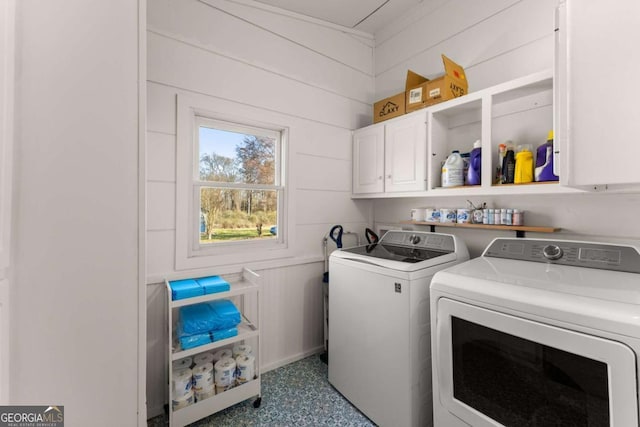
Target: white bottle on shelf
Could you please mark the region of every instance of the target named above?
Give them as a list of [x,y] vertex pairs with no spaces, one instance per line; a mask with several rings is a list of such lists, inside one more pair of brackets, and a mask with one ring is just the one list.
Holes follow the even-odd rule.
[[442,168],[442,187],[451,187],[464,185],[464,162],[459,152],[456,150],[448,157]]

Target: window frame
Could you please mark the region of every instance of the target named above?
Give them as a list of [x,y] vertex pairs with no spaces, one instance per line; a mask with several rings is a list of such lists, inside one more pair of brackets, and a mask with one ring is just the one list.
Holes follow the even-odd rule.
[[[193,159],[192,192],[192,214],[199,213],[200,209],[201,191],[205,188],[219,189],[224,188],[236,190],[252,190],[257,191],[264,190],[277,192],[277,226],[282,223],[282,212],[284,208],[284,188],[281,177],[281,169],[282,163],[281,158],[283,134],[283,129],[274,129],[231,122],[196,114],[195,118]],[[201,126],[225,131],[271,137],[275,140],[274,184],[253,184],[238,182],[202,181],[199,176],[200,158],[199,130]],[[284,241],[280,233],[276,234],[275,238],[267,240],[257,239],[240,240],[210,243],[204,244],[200,242],[199,214],[197,227],[191,227],[194,234],[192,238],[192,253],[209,250],[213,247],[226,247],[233,248],[237,246],[245,246],[250,243],[258,247],[270,248],[276,244],[280,244]]]
[[[289,127],[265,122],[251,114],[241,117],[216,112],[212,105],[213,101],[197,101],[190,96],[177,95],[176,209],[175,264],[177,270],[236,264],[245,264],[249,261],[263,261],[292,256],[288,246],[289,235],[288,212],[290,208],[286,170],[288,155]],[[276,160],[274,184],[253,184],[199,181],[199,126],[207,123],[223,126],[210,126],[218,129],[244,132],[255,130],[255,134],[259,136],[266,131],[272,135],[279,134],[280,136],[276,143]],[[274,239],[256,239],[200,244],[200,194],[201,188],[227,188],[253,190],[274,190],[278,192],[277,213],[277,223],[278,231]]]

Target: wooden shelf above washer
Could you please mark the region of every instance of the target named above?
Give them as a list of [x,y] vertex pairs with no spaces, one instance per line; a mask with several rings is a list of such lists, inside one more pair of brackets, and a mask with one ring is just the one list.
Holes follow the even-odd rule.
[[484,224],[460,223],[446,223],[419,221],[407,221],[401,221],[402,224],[408,224],[426,226],[431,226],[431,232],[435,232],[435,227],[448,227],[463,228],[487,230],[515,231],[517,237],[524,237],[526,232],[554,233],[560,231],[561,229],[556,227],[540,226],[523,226]]

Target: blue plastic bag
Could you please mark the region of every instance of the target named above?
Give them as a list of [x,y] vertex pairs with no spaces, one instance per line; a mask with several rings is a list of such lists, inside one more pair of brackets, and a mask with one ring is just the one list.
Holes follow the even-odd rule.
[[185,335],[191,335],[230,328],[235,326],[241,322],[241,316],[239,311],[230,300],[222,299],[203,303],[186,306],[180,308],[180,321],[182,326],[182,330]]

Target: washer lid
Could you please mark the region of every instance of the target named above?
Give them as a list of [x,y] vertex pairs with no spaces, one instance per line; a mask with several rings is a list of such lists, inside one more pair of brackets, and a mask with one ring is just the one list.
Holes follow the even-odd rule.
[[381,259],[413,264],[428,260],[454,252],[456,247],[453,235],[451,235],[412,231],[404,231],[395,230],[386,232],[379,243],[345,249],[342,251],[346,252]]
[[425,232],[393,230],[386,233],[382,238],[379,243],[338,250],[332,253],[331,257],[363,262],[394,270],[410,272],[424,269],[452,261],[462,261],[468,259],[468,251],[465,244],[452,235]]
[[400,262],[407,263],[416,263],[451,253],[451,251],[439,251],[428,249],[414,248],[377,243],[368,245],[344,249],[344,252]]

